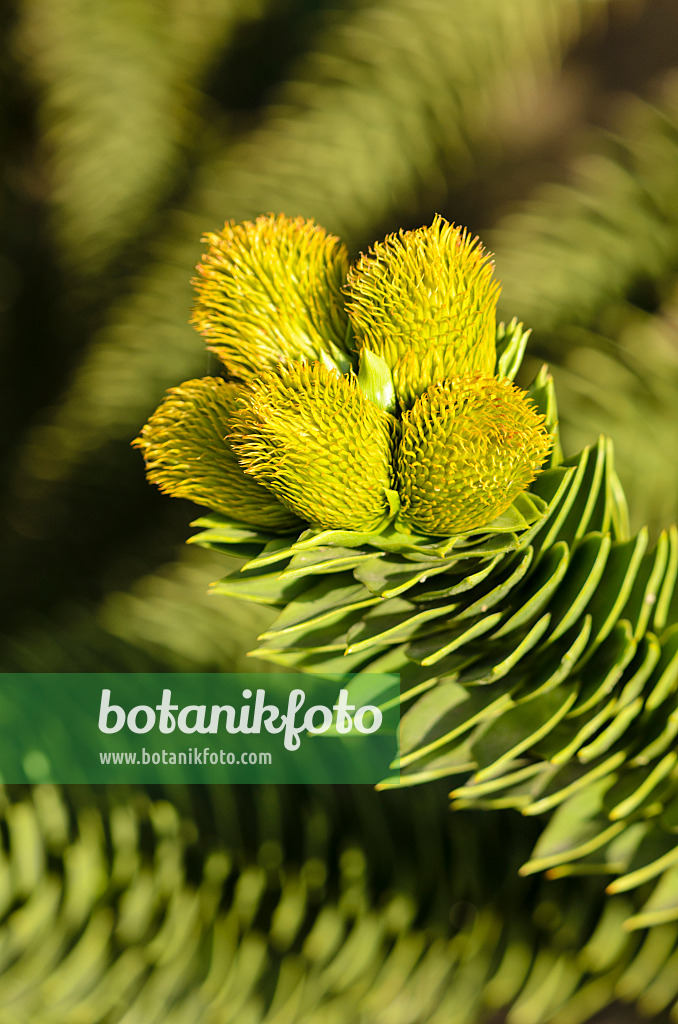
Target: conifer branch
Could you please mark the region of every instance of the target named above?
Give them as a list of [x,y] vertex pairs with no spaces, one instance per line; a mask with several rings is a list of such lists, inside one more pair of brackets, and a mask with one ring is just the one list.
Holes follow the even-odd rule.
[[[432,368],[440,374],[410,408],[410,395],[397,392],[394,414],[385,413],[360,394],[359,382],[317,362],[298,361],[293,331],[288,358],[243,389],[228,442],[241,466],[308,524],[299,536],[284,528],[258,532],[258,553],[251,558],[255,527],[246,507],[230,518],[210,515],[197,522],[206,529],[192,540],[236,553],[245,540],[250,557],[243,569],[222,581],[218,590],[282,607],[256,652],[280,665],[315,671],[394,671],[400,673],[402,711],[399,774],[381,787],[417,785],[442,778],[451,780],[454,807],[514,808],[524,815],[549,817],[523,872],[567,874],[592,871],[617,876],[611,891],[657,882],[648,899],[626,925],[631,929],[678,920],[672,880],[673,821],[678,803],[678,757],[672,747],[678,731],[678,637],[674,595],[678,573],[678,530],[671,528],[651,550],[646,529],[631,537],[625,499],[613,466],[612,445],[604,437],[572,458],[561,456],[553,382],[544,367],[525,394],[509,381],[519,369],[527,335],[516,321],[496,331],[494,375],[478,375],[475,350],[487,344],[487,329],[475,333],[475,306],[461,286],[470,256],[456,233],[438,220],[415,236],[423,259],[451,267],[455,286],[437,293],[426,286],[428,268],[396,259],[379,267],[386,283],[362,292],[359,317],[353,299],[366,259],[348,276],[347,299],[358,348],[372,346],[395,365],[379,324],[391,309],[403,353],[425,364],[418,331],[402,332],[398,293],[408,318],[423,321],[431,338],[462,325],[469,347],[457,346],[453,377],[442,360]],[[354,518],[367,494],[376,499],[392,490],[398,497],[385,521]],[[150,479],[163,426],[152,419],[143,434]],[[324,269],[316,267],[302,287],[324,289]],[[277,220],[274,230],[305,232],[304,224]],[[182,454],[171,453],[177,478],[185,471]],[[222,484],[201,500],[215,509]],[[195,423],[177,427],[201,444]],[[241,255],[221,253],[225,271]],[[380,440],[379,419],[394,425]],[[388,304],[389,274],[399,281]],[[301,578],[309,584],[298,598],[293,589]],[[277,331],[277,314],[271,310],[268,332]]]

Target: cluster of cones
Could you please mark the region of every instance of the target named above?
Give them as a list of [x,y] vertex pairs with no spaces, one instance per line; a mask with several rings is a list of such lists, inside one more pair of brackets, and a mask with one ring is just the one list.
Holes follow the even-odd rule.
[[496,306],[499,290],[487,252],[470,234],[437,216],[430,226],[389,236],[350,266],[344,244],[311,221],[269,215],[205,236],[209,247],[198,267],[193,322],[225,367],[226,376],[191,380],[170,391],[134,443],[144,454],[149,479],[167,493],[192,500],[236,520],[273,533],[297,532],[306,525],[371,533],[394,521],[398,529],[433,536],[480,530],[506,511],[539,471],[552,443],[542,419],[520,388],[496,374]]

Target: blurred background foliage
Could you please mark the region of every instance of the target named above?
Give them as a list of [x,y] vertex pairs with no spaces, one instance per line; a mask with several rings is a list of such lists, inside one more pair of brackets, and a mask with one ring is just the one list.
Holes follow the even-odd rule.
[[[603,431],[613,436],[634,523],[659,528],[676,518],[678,486],[678,10],[674,0],[86,0],[5,0],[0,13],[0,130],[2,142],[0,261],[1,399],[0,671],[228,670],[241,667],[268,613],[206,594],[208,583],[226,571],[224,561],[182,545],[192,507],[162,497],[144,482],[141,458],[128,445],[169,386],[217,368],[188,323],[191,275],[205,230],[265,212],[310,216],[345,239],[353,255],[389,231],[429,223],[435,211],[472,228],[496,253],[503,317],[517,316],[534,329],[528,372],[547,359],[556,378],[566,451],[572,452]],[[58,795],[14,792],[4,811],[3,910],[8,941],[0,1005],[6,1021],[259,1021],[470,1022],[513,1001],[512,1024],[582,1021],[615,998],[636,1002],[651,1016],[663,1010],[676,968],[675,933],[628,938],[605,959],[617,912],[532,883],[493,885],[496,864],[472,853],[488,844],[518,865],[526,824],[445,815],[445,800],[419,795],[313,791],[178,792],[155,800],[140,793]],[[283,820],[319,823],[325,843],[301,853],[277,827]],[[313,923],[321,931],[334,964],[307,950]],[[197,900],[204,910],[182,931],[176,920]],[[234,974],[233,989],[218,987],[220,956]],[[646,963],[653,965],[656,985],[648,999]],[[116,1007],[117,978],[128,1009]],[[350,944],[357,919],[368,929]]]

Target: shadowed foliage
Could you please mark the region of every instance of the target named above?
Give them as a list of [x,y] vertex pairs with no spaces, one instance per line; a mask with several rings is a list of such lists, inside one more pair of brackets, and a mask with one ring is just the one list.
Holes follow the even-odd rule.
[[[0,13],[0,130],[3,140],[0,218],[2,609],[2,671],[218,671],[266,667],[244,657],[260,633],[266,657],[330,665],[400,664],[412,696],[404,717],[411,781],[442,775],[449,782],[403,791],[182,789],[164,793],[8,790],[2,815],[2,1014],[15,1022],[342,1022],[471,1024],[507,1011],[511,1024],[579,1024],[617,999],[660,1021],[678,999],[675,719],[676,634],[670,630],[675,562],[678,246],[678,16],[671,0],[358,0],[331,4],[322,0],[96,0],[9,0]],[[361,588],[381,606],[354,620],[305,621],[282,642],[265,581],[280,565],[255,567],[206,589],[229,569],[221,552],[182,547],[194,509],[146,486],[140,454],[128,446],[169,388],[224,370],[191,328],[193,278],[207,232],[266,215],[309,218],[344,240],[352,265],[376,238],[431,222],[438,212],[495,252],[500,318],[517,317],[533,330],[523,367],[503,365],[554,428],[550,383],[539,364],[548,360],[558,396],[564,461],[557,442],[513,521],[531,537],[511,547],[512,524],[477,551],[350,549],[332,582]],[[344,251],[319,248],[328,265],[329,306],[347,275]],[[338,317],[332,358],[360,363]],[[507,731],[488,729],[490,697],[506,700]],[[235,330],[227,312],[222,342],[210,320],[207,344],[226,353]],[[402,392],[413,402],[418,366],[402,365]],[[316,641],[322,632],[337,649],[310,656],[304,630]],[[316,350],[315,310],[301,345]],[[212,548],[225,524],[210,519]],[[617,473],[630,500],[629,530]],[[575,674],[579,648],[591,653]],[[364,356],[364,378],[379,368]]]

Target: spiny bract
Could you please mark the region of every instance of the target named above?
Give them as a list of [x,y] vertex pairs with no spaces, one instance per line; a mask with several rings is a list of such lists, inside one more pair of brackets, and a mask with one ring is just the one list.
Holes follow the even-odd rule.
[[245,471],[268,487],[293,511],[310,522],[328,528],[362,530],[374,530],[384,522],[390,508],[387,492],[393,488],[393,452],[397,421],[368,401],[359,388],[355,377],[348,378],[318,363],[299,363],[279,367],[278,374],[267,373],[250,386],[248,403],[234,417],[231,441]]
[[403,416],[401,444],[398,463],[398,485],[402,506],[401,519],[417,531],[428,534],[451,535],[485,526],[507,509],[534,477],[549,451],[551,441],[543,425],[543,417],[534,410],[524,394],[509,381],[483,377],[468,377],[449,380],[431,386]]
[[133,443],[144,455],[148,479],[166,493],[191,500],[233,518],[261,528],[277,531],[288,530],[302,525],[291,512],[276,500],[273,494],[244,473],[226,438],[231,429],[232,418],[243,388],[219,378],[204,378],[189,381],[171,390]]
[[288,360],[334,358],[338,365],[349,366],[345,348],[349,326],[341,292],[348,272],[348,256],[344,244],[308,219],[268,215],[240,224],[227,222],[222,231],[205,235],[208,248],[197,268],[198,277],[193,280],[198,298],[191,321],[231,374],[244,379],[256,378],[263,370],[276,368],[280,363]]
[[359,348],[365,346],[382,357],[392,370],[396,391],[402,405],[407,408],[434,382],[456,376],[479,374],[490,377],[495,367],[496,305],[500,288],[493,278],[493,265],[478,239],[471,237],[467,231],[436,216],[431,226],[391,235],[361,258],[349,273],[347,310],[356,335],[355,342]]

